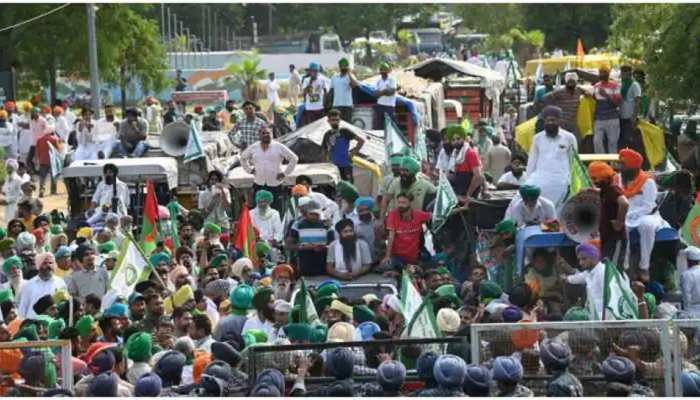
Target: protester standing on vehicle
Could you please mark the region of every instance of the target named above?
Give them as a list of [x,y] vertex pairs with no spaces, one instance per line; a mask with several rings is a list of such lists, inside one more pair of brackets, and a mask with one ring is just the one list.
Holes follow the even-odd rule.
[[343,120],[349,123],[352,121],[353,108],[354,104],[353,99],[353,89],[359,85],[359,83],[349,68],[350,67],[349,62],[346,58],[342,58],[338,63],[340,72],[334,75],[331,79],[331,87],[333,94],[333,108],[339,111],[342,119]]
[[238,122],[229,133],[229,137],[233,144],[244,150],[257,141],[260,130],[267,125],[265,121],[256,115],[256,105],[250,101],[245,101],[243,104],[243,109],[245,116],[245,118]]
[[[593,86],[593,95],[596,101],[594,129],[594,145],[595,153],[617,153],[619,147],[620,133],[620,118],[619,107],[621,102],[620,85],[609,80],[610,72],[610,67],[606,66],[599,67],[599,81]],[[604,139],[607,139],[607,150],[604,144]]]
[[118,175],[119,171],[116,165],[109,163],[104,165],[103,170],[103,180],[98,184],[92,197],[90,209],[94,210],[99,206],[108,209],[121,216],[127,216],[130,205],[130,195],[128,187],[125,183],[118,179]]
[[289,69],[290,73],[288,81],[288,99],[292,107],[296,108],[298,104],[298,100],[301,89],[301,77],[296,69],[295,64],[290,64]]
[[641,141],[641,136],[637,130],[638,118],[640,114],[640,110],[642,94],[641,85],[632,77],[632,67],[628,65],[624,65],[620,67],[620,79],[621,77],[619,110],[620,120],[620,147],[629,147],[639,152],[643,152],[643,145]]
[[302,80],[302,84],[304,99],[304,111],[301,118],[300,127],[307,125],[323,117],[326,97],[330,88],[330,81],[320,71],[320,66],[317,62],[312,62],[307,70],[307,74]]
[[[353,171],[352,158],[358,154],[366,140],[349,129],[340,127],[340,121],[343,113],[335,108],[328,113],[328,122],[332,128],[324,134],[322,142],[322,148],[325,154],[325,158],[337,166],[340,172],[341,179],[346,181],[353,182]],[[358,143],[350,150],[350,144],[353,140]]]
[[389,266],[396,270],[408,264],[416,264],[419,260],[422,246],[423,230],[423,226],[430,221],[431,214],[412,207],[413,198],[410,194],[402,193],[396,197],[396,208],[390,211],[386,219],[386,228],[388,232],[387,251],[385,256],[381,263],[382,265]]
[[380,77],[377,81],[374,88],[374,96],[377,97],[377,101],[374,111],[374,118],[373,129],[378,130],[383,130],[385,127],[385,115],[395,121],[396,94],[398,87],[396,80],[389,75],[391,69],[388,63],[382,63],[380,67]]

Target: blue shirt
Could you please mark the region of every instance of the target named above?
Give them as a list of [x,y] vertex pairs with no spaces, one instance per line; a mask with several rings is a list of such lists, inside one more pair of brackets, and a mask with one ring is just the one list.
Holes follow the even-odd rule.
[[352,166],[352,161],[349,153],[351,140],[354,138],[354,134],[350,131],[346,129],[340,129],[338,130],[330,130],[325,134],[322,146],[330,157],[331,162],[340,168]]

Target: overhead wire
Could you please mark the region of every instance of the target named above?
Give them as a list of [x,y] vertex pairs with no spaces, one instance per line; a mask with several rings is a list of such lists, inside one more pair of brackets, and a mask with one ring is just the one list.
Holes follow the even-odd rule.
[[31,18],[20,22],[13,25],[2,28],[0,28],[0,32],[2,32],[16,28],[35,21],[39,19],[43,18],[60,10],[70,5],[70,3],[66,3],[47,12]]

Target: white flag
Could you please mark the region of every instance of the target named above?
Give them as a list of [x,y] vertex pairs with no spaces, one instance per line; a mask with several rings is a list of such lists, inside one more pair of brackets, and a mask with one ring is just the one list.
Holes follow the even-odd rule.
[[438,328],[433,310],[433,306],[432,302],[428,296],[423,298],[412,282],[407,272],[404,270],[402,278],[401,303],[403,314],[407,324],[402,336],[405,338],[439,338],[441,334]]
[[195,125],[194,121],[190,122],[190,127],[188,141],[186,149],[184,156],[184,162],[186,163],[202,157],[204,157],[202,142],[200,135]]
[[440,229],[448,219],[451,212],[458,203],[458,199],[444,172],[441,172],[440,174],[434,208],[433,210],[431,227],[434,232]]
[[59,152],[51,143],[48,143],[49,148],[50,162],[52,177],[55,178],[61,174],[63,169],[63,161]]
[[136,284],[148,278],[151,272],[151,268],[148,261],[131,238],[126,238],[121,249],[110,284],[111,289],[118,295],[128,297],[133,291]]

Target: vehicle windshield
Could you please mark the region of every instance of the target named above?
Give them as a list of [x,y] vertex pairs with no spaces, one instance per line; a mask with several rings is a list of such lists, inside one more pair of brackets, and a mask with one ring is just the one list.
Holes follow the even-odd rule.
[[340,46],[338,41],[336,40],[328,39],[330,40],[323,40],[322,45],[323,43],[323,50],[338,51],[340,51]]
[[429,32],[418,32],[417,34],[421,42],[426,43],[441,43],[442,38],[440,34],[439,33]]

